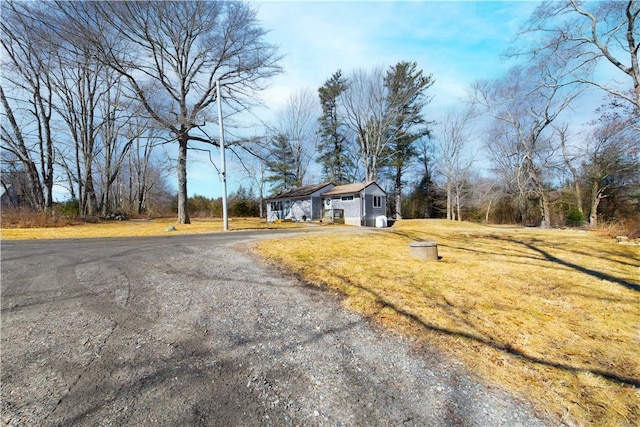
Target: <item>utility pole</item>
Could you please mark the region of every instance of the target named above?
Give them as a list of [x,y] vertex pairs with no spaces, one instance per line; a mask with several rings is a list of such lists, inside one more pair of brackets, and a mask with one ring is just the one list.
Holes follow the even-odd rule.
[[219,144],[221,159],[221,178],[223,186],[222,206],[223,212],[223,231],[228,231],[228,222],[227,199],[226,165],[225,154],[224,134],[222,110],[220,83],[217,79],[216,84],[218,111],[219,127]]

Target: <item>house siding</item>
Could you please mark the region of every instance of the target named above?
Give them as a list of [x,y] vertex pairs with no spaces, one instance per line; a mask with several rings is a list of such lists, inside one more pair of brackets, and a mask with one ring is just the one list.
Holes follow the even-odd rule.
[[[313,220],[317,220],[321,218],[322,212],[322,203],[321,194],[336,186],[332,184],[328,184],[312,193],[304,196],[294,197],[283,197],[267,199],[267,221],[270,222],[277,220],[289,219],[294,221]],[[281,209],[274,209],[274,205],[281,207]]]
[[291,219],[301,220],[312,219],[312,202],[311,198],[306,200],[297,200],[293,202],[291,210]]
[[345,221],[350,218],[357,218],[359,221],[360,215],[360,210],[359,206],[360,202],[360,197],[354,197],[353,200],[343,200],[339,197],[336,198],[332,198],[331,205],[332,209],[341,209],[344,211],[344,215]]
[[[375,221],[378,216],[386,216],[386,194],[376,185],[370,185],[366,190],[365,222],[364,226],[375,226]],[[374,197],[380,197],[380,206],[374,208]]]
[[316,196],[311,197],[311,214],[310,219],[315,220],[321,219],[322,215],[322,200],[320,195]]
[[[294,221],[313,220],[322,219],[325,215],[332,216],[331,210],[342,210],[345,224],[357,226],[375,226],[377,216],[386,216],[386,194],[375,182],[371,182],[363,189],[363,184],[353,184],[337,187],[331,183],[310,194],[308,192],[303,196],[304,187],[292,190],[290,195],[299,197],[287,197],[287,193],[267,200],[267,221],[273,221],[280,219],[289,219]],[[379,206],[374,207],[374,198],[379,198]]]
[[[325,203],[325,209],[342,209],[344,212],[344,220],[345,224],[357,226],[375,226],[376,217],[381,216],[386,216],[386,194],[376,183],[371,183],[362,190],[351,193],[325,195],[323,199],[331,199],[331,203],[328,207]],[[379,197],[380,205],[374,208],[374,197]],[[343,200],[350,197],[354,198],[350,200]]]

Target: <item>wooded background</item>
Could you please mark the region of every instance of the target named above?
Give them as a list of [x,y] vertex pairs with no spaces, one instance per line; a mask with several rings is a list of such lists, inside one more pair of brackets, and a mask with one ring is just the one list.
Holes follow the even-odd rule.
[[[199,196],[187,197],[187,153],[197,150],[215,154],[218,145],[215,83],[220,81],[230,131],[229,149],[249,183],[231,191],[230,214],[241,216],[263,215],[263,199],[271,193],[318,180],[340,183],[375,180],[388,191],[388,215],[397,218],[437,217],[546,227],[637,220],[640,215],[640,86],[638,4],[637,0],[610,2],[557,1],[541,3],[516,36],[512,51],[504,53],[519,64],[494,80],[478,81],[469,89],[466,102],[436,121],[430,107],[432,86],[438,79],[409,58],[387,67],[365,67],[347,72],[336,70],[321,87],[293,92],[287,105],[271,123],[258,122],[252,127],[232,119],[256,107],[258,94],[281,69],[278,49],[270,43],[251,5],[240,1],[170,2],[2,2],[1,154],[3,206],[92,217],[121,213],[143,215],[177,213],[179,222],[188,223],[191,215],[219,216],[219,200]],[[575,123],[571,110],[583,101],[584,91],[597,88],[604,99],[589,123]],[[604,79],[595,71],[602,62],[614,66],[618,73],[614,80]],[[67,201],[53,201],[56,186],[70,194]],[[177,176],[178,189],[171,188],[170,177]]]

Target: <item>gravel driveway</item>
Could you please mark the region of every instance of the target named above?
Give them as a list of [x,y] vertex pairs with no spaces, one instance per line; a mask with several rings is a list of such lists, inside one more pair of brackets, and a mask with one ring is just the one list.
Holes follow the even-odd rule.
[[272,235],[266,232],[133,239],[18,242],[2,242],[1,369],[2,422],[8,425],[154,425],[285,426],[308,425],[532,426],[545,424],[533,415],[531,407],[494,388],[484,386],[455,362],[444,360],[437,351],[374,327],[365,318],[342,309],[339,296],[312,288],[263,265],[241,248],[247,242]]

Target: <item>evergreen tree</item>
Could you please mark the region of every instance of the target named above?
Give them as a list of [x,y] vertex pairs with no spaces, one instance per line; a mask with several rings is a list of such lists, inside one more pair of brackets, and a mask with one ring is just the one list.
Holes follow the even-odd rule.
[[402,61],[389,69],[385,78],[385,83],[388,93],[388,102],[390,113],[395,116],[391,124],[389,131],[393,136],[389,145],[389,171],[394,184],[395,207],[394,212],[396,218],[401,218],[403,175],[409,163],[419,155],[415,146],[415,142],[424,137],[431,137],[431,131],[429,127],[432,123],[425,120],[422,110],[433,99],[425,93],[434,83],[432,75],[424,76],[422,70],[417,70],[417,63]]
[[254,194],[251,188],[248,189],[240,185],[235,193],[232,193],[229,198],[230,211],[233,217],[257,217],[259,214],[259,203]]
[[302,185],[296,177],[296,163],[295,154],[292,149],[287,136],[283,134],[278,134],[273,138],[272,143],[269,148],[270,155],[266,162],[266,165],[269,175],[266,180],[273,183],[272,190],[278,192]]
[[348,154],[347,141],[338,112],[338,101],[340,96],[347,88],[347,80],[342,76],[342,72],[339,70],[318,89],[322,111],[322,115],[319,119],[319,128],[320,142],[318,147],[319,155],[318,160],[321,164],[325,179],[339,185],[349,182],[354,168],[354,163]]

